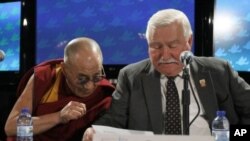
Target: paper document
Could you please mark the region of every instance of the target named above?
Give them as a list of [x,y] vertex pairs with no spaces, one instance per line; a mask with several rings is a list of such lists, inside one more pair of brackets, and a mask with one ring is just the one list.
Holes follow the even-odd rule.
[[153,132],[149,131],[144,131],[132,130],[117,128],[112,127],[108,126],[94,125],[92,125],[93,128],[97,134],[110,134],[125,135],[135,135],[133,134],[140,135],[154,135]]
[[172,141],[214,141],[214,138],[211,136],[197,136],[177,135],[154,135],[153,132],[149,131],[145,131],[131,130],[116,128],[107,126],[93,125],[92,126],[96,132],[93,137],[93,141],[167,141],[165,140]]

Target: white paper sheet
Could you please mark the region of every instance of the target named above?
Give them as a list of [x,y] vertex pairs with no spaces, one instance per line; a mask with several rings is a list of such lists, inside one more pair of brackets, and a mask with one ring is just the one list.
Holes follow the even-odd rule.
[[93,125],[92,126],[94,129],[96,133],[101,134],[111,134],[126,135],[154,135],[153,132],[149,131],[145,131],[131,130],[124,129],[111,127],[109,126]]
[[130,130],[117,128],[106,126],[92,125],[96,133],[95,133],[93,137],[93,141],[214,141],[214,137],[210,136],[196,136],[178,135],[154,135],[153,132],[147,131]]

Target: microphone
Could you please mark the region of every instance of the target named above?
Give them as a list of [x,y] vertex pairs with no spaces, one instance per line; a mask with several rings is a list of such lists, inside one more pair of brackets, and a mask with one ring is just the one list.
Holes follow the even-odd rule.
[[182,76],[183,80],[182,100],[182,105],[183,111],[182,109],[183,116],[183,120],[182,118],[183,124],[183,134],[185,135],[189,135],[190,125],[189,117],[190,113],[189,109],[190,103],[190,91],[188,87],[188,82],[190,82],[189,76],[190,77],[189,73],[189,69],[188,66],[192,61],[193,57],[193,53],[189,51],[182,51],[180,55],[180,60],[184,66],[183,68],[183,72]]
[[183,51],[180,55],[180,60],[184,65],[185,67],[191,63],[193,59],[193,53],[190,51]]
[[0,50],[0,62],[2,62],[4,60],[5,56],[5,54],[3,50]]

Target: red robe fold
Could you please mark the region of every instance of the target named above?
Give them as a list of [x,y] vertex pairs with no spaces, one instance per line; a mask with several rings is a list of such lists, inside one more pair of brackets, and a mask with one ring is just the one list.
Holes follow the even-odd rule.
[[66,83],[65,79],[63,75],[59,87],[59,94],[58,101],[54,102],[46,103],[42,103],[40,102],[42,98],[50,87],[55,81],[55,66],[63,61],[61,60],[55,60],[46,62],[34,67],[33,72],[32,70],[27,73],[20,82],[18,89],[18,95],[22,92],[27,82],[27,80],[34,71],[35,76],[35,80],[33,101],[33,116],[38,116],[42,115],[56,112],[61,110],[68,102],[72,101],[76,101],[85,103],[87,108],[87,112],[84,117],[76,120],[72,120],[65,124],[60,124],[54,127],[43,133],[34,136],[34,140],[45,141],[51,141],[58,140],[56,141],[76,140],[80,140],[83,134],[85,129],[91,125],[93,121],[99,117],[102,113],[108,109],[111,103],[111,95],[115,88],[105,79],[98,83],[98,86],[94,93],[89,96],[85,98],[81,98],[76,96],[71,92]]

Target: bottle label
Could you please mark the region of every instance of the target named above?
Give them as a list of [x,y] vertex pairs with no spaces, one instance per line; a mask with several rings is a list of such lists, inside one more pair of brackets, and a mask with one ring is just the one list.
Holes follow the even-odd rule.
[[17,129],[17,136],[25,137],[26,136],[33,136],[33,126],[18,126]]
[[215,141],[229,141],[229,130],[213,130],[212,135],[215,137]]

